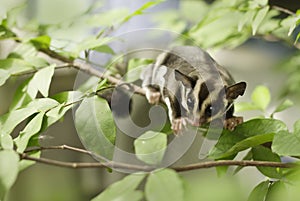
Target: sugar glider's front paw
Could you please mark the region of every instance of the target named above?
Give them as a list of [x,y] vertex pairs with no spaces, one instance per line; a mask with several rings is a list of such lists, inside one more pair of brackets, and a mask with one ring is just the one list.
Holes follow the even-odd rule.
[[160,92],[154,89],[151,89],[147,88],[146,91],[146,97],[149,103],[152,104],[158,104],[160,102],[160,98],[161,96]]
[[172,124],[171,128],[173,131],[175,135],[179,135],[186,126],[187,125],[187,121],[186,119],[181,117],[181,118],[174,119],[172,122]]
[[230,117],[232,118],[225,119],[224,122],[224,127],[229,130],[232,131],[234,130],[236,126],[242,123],[243,123],[243,117]]

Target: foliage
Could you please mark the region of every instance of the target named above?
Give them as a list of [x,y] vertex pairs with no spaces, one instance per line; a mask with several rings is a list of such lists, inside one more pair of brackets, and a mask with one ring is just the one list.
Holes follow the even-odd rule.
[[[95,73],[94,69],[79,65],[83,59],[88,65],[91,52],[96,52],[108,55],[113,59],[122,54],[115,51],[109,42],[119,40],[111,33],[132,19],[147,12],[162,1],[149,1],[132,12],[125,9],[120,9],[98,12],[104,8],[102,4],[96,3],[78,8],[78,13],[72,12],[56,16],[47,20],[43,17],[46,13],[31,19],[26,17],[25,9],[30,9],[29,2],[24,0],[21,4],[11,1],[0,13],[0,40],[14,42],[15,46],[0,59],[0,86],[4,86],[16,79],[22,82],[16,89],[12,102],[6,112],[0,116],[0,200],[4,199],[16,180],[19,172],[33,165],[33,161],[26,161],[30,156],[39,161],[41,151],[29,152],[33,148],[40,147],[38,139],[49,127],[62,119],[69,110],[76,107],[75,118],[75,126],[79,136],[91,155],[110,168],[114,166],[110,163],[114,156],[115,144],[118,140],[117,127],[113,114],[104,94],[117,83],[112,80],[119,76],[117,65],[110,68],[110,61],[106,65],[108,75]],[[276,39],[294,48],[299,48],[300,33],[296,33],[300,18],[300,10],[283,18],[277,17],[282,10],[270,6],[267,0],[218,0],[210,4],[200,1],[195,2],[183,1],[180,10],[181,15],[176,15],[172,12],[157,14],[165,16],[164,20],[153,19],[166,29],[171,29],[181,33],[183,37],[178,39],[180,43],[188,44],[192,42],[204,48],[233,48],[239,46],[253,36]],[[251,102],[243,102],[236,104],[236,109],[240,112],[258,109],[263,115],[244,122],[233,131],[223,130],[207,157],[217,161],[223,159],[233,160],[240,154],[247,152],[244,160],[279,162],[286,156],[296,158],[300,156],[299,142],[300,128],[300,120],[295,122],[293,132],[288,129],[285,122],[274,118],[274,114],[281,112],[294,105],[289,99],[285,99],[267,116],[267,110],[272,100],[270,90],[264,86],[257,86],[251,95]],[[140,200],[145,199],[150,201],[171,200],[192,200],[193,194],[197,195],[197,189],[189,184],[185,178],[170,167],[164,169],[160,167],[166,153],[170,137],[167,135],[170,130],[159,131],[145,131],[133,143],[136,159],[144,166],[153,170],[151,173],[143,172],[131,174],[111,185],[92,200]],[[276,167],[261,167],[258,164],[257,169],[269,179],[258,184],[251,193],[248,200],[271,201],[299,197],[300,175],[298,168],[285,169]],[[94,75],[74,91],[64,89],[55,94],[50,90],[54,74],[61,68],[73,68]],[[290,75],[285,92],[299,94],[299,51],[281,67]],[[132,58],[128,63],[128,70],[133,70],[134,74],[127,74],[126,82],[135,82],[140,72],[140,66],[147,65],[153,61],[146,58]],[[191,15],[188,9],[202,10],[196,15]],[[224,200],[227,192],[224,192],[218,196]],[[64,6],[69,6],[68,0]],[[22,75],[26,79],[19,79]],[[241,169],[237,168],[236,173]]]

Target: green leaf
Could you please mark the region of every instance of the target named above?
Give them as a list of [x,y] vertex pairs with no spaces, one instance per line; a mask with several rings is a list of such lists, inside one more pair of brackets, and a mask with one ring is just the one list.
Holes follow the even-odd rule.
[[62,104],[64,103],[65,104],[69,104],[73,103],[78,102],[82,99],[83,95],[84,94],[78,91],[66,91],[64,92],[63,92],[53,95],[52,98]]
[[31,64],[31,63],[27,61],[27,57],[28,58],[36,57],[37,55],[37,51],[33,45],[29,43],[21,43],[16,46],[16,47],[8,56],[8,58],[15,59],[20,59],[25,61]]
[[248,10],[242,17],[239,21],[238,28],[239,33],[241,30],[242,32],[243,27],[250,22],[252,22],[253,18],[255,14],[255,11],[253,10]]
[[8,70],[0,69],[0,86],[4,85],[6,81],[10,76],[10,74]]
[[237,126],[234,131],[231,132],[227,130],[224,130],[215,147],[211,150],[209,155],[211,158],[218,159],[224,158],[237,153],[242,150],[243,150],[252,146],[256,146],[263,143],[270,141],[275,133],[277,133],[282,130],[287,130],[286,125],[282,122],[278,120],[272,119],[254,119],[243,123]]
[[48,98],[39,98],[41,99],[36,99],[31,102],[26,106],[24,108],[36,110],[34,111],[38,112],[46,112],[53,108],[54,108],[60,104],[56,101],[56,100]]
[[53,96],[52,98],[60,103],[60,104],[53,108],[49,110],[46,114],[46,120],[43,126],[44,126],[44,129],[47,128],[61,119],[65,114],[68,111],[77,103],[79,103],[83,96],[84,95],[80,92],[76,91],[65,91],[67,92],[62,92]]
[[6,135],[10,134],[17,125],[30,116],[36,112],[37,111],[33,108],[23,108],[18,110],[17,110],[4,115],[0,117],[0,124],[2,128],[1,127],[0,133],[2,134],[6,134]]
[[287,131],[281,131],[277,133],[274,137],[274,139],[272,145],[272,150],[276,153],[280,155],[289,156],[300,156],[300,145],[299,147],[300,139],[300,120],[298,120],[294,125],[294,131],[295,132],[291,133]]
[[145,191],[146,199],[149,201],[164,201],[168,200],[177,201],[183,201],[184,199],[184,194],[183,183],[181,179],[177,173],[173,170],[169,169],[165,169],[155,172],[151,173],[147,180],[146,186],[145,187]]
[[51,41],[51,38],[47,35],[41,35],[43,36],[39,36],[30,40],[30,43],[32,43],[36,49],[40,50],[43,49],[49,49]]
[[34,69],[32,65],[29,63],[21,59],[7,58],[9,59],[0,60],[0,68],[6,70],[12,75],[12,74],[16,74],[21,73],[25,71],[32,70]]
[[294,45],[296,45],[300,38],[300,34],[299,32],[295,40]]
[[272,114],[280,112],[285,110],[293,106],[294,104],[291,100],[287,99],[285,100],[277,106],[275,110]]
[[38,133],[41,129],[44,116],[45,113],[44,112],[40,112],[32,119],[20,133],[18,137],[15,140],[17,146],[17,150],[19,153],[23,153],[26,148],[31,137],[32,137]]
[[15,92],[15,94],[12,102],[9,109],[10,111],[18,109],[21,107],[22,107],[27,104],[31,101],[32,101],[32,98],[28,95],[27,90],[27,86],[31,78],[25,81],[19,86]]
[[268,5],[268,0],[253,0],[259,5],[264,6]]
[[132,17],[143,14],[145,10],[158,4],[164,1],[160,0],[157,0],[155,1],[150,1],[146,3],[132,13],[127,16],[126,17],[122,19],[121,23],[124,23],[131,19]]
[[17,177],[18,173],[18,166],[19,158],[18,154],[11,150],[2,150],[4,151],[0,151],[0,200],[4,200],[4,197],[7,192],[12,186],[14,183]]
[[41,99],[37,99],[31,102],[27,105],[22,108],[15,110],[12,111],[0,117],[0,128],[1,126],[0,134],[10,134],[16,126],[30,116],[38,112],[45,112],[50,109],[56,107],[59,103],[52,99],[47,98],[43,98]]
[[133,174],[128,176],[127,176],[120,181],[117,182],[111,185],[107,188],[99,195],[91,200],[94,201],[129,201],[127,200],[133,201],[137,201],[141,200],[143,196],[142,192],[134,190],[139,186],[139,185],[145,177],[145,175],[143,174]]
[[107,45],[103,45],[96,47],[92,50],[94,50],[98,52],[110,54],[115,54],[114,50],[109,46]]
[[238,153],[239,152],[258,145],[263,144],[267,142],[271,142],[274,136],[274,133],[266,133],[268,134],[263,134],[255,136],[249,137],[245,139],[238,142],[234,145],[228,150],[224,153],[223,153],[221,157],[224,158],[231,156]]
[[253,189],[248,199],[248,201],[265,201],[265,197],[268,191],[269,186],[270,182],[271,181],[265,181],[263,182],[262,182]]
[[267,193],[265,200],[266,201],[277,201],[290,200],[294,200],[296,199],[288,196],[290,196],[289,192],[290,193],[289,189],[287,189],[286,185],[283,181],[279,180],[278,181],[274,181],[270,186]]
[[[252,148],[253,159],[257,161],[268,161],[277,162],[281,162],[281,160],[279,156],[271,151],[270,149],[262,146],[258,146]],[[279,168],[267,167],[257,167],[258,170],[263,174],[268,177],[273,178],[279,179],[283,176],[281,171]]]
[[147,131],[147,132],[137,138],[134,142],[135,151],[137,158],[141,160],[146,163],[154,165],[160,163],[163,158],[167,145],[167,136],[166,134],[152,131]]
[[77,130],[79,136],[82,142],[86,148],[96,154],[100,157],[102,156],[108,159],[112,159],[113,155],[115,139],[116,135],[116,129],[113,118],[112,113],[107,102],[103,99],[97,96],[92,96],[94,97],[85,98],[80,105],[75,114],[75,126]]
[[13,150],[14,146],[13,141],[11,135],[0,135],[0,140],[1,148],[4,149]]
[[258,28],[264,19],[267,14],[269,10],[269,6],[266,6],[259,10],[254,18],[253,22],[252,23],[252,34],[255,35]]
[[253,104],[259,108],[260,110],[265,111],[265,110],[269,104],[271,100],[271,97],[269,89],[267,87],[260,85],[261,86],[257,86],[254,90],[251,97]]
[[5,39],[12,38],[16,36],[13,32],[4,26],[2,25],[0,25],[0,34],[1,32],[0,36],[0,40]]
[[56,65],[54,64],[44,68],[43,68],[37,72],[35,74],[31,80],[29,81],[27,91],[30,97],[33,99],[36,97],[38,90],[44,97],[48,97],[48,94],[52,78],[54,71]]
[[104,38],[97,38],[96,36],[92,36],[92,37],[87,38],[79,43],[75,49],[75,54],[79,54],[82,51],[96,48],[102,46],[106,45],[107,44],[113,40],[113,38],[106,37]]
[[118,8],[111,10],[107,10],[107,11],[92,15],[87,21],[88,24],[95,26],[112,26],[112,25],[120,23],[122,19],[126,17],[129,13],[129,10],[125,8]]
[[238,102],[234,104],[235,113],[236,112],[241,112],[246,111],[259,110],[260,108],[252,103],[244,102]]

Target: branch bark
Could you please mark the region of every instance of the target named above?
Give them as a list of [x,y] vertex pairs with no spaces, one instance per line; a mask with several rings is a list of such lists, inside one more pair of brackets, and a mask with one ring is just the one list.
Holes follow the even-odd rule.
[[[65,145],[60,145],[62,146],[40,147],[34,148],[27,150],[23,154],[19,154],[22,160],[28,160],[55,166],[70,168],[78,169],[79,168],[109,168],[114,169],[112,168],[123,169],[133,171],[138,171],[149,172],[161,167],[134,165],[130,164],[111,161],[107,162],[94,162],[90,163],[64,162],[50,159],[42,158],[37,158],[29,156],[27,153],[34,151],[51,150],[69,150],[93,156],[92,152],[86,150]],[[222,160],[218,161],[212,161],[202,162],[181,166],[168,167],[178,172],[191,171],[191,170],[204,169],[215,167],[224,166],[237,166],[246,167],[248,166],[261,167],[289,168],[297,166],[293,163],[287,163],[264,161],[255,161],[245,160],[241,161],[227,160]]]

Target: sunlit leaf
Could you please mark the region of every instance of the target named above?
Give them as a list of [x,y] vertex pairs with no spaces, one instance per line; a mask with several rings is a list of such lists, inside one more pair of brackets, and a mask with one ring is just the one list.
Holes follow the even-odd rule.
[[254,103],[244,102],[238,102],[234,104],[234,108],[236,112],[241,112],[246,111],[257,110],[261,109],[258,106],[253,104]]
[[145,191],[146,199],[149,201],[164,201],[168,200],[177,201],[182,201],[184,200],[184,196],[183,183],[181,179],[177,173],[173,170],[169,169],[165,169],[155,172],[151,173],[147,180],[146,186],[145,187]]
[[279,201],[286,200],[293,201],[296,199],[288,196],[290,196],[289,192],[290,194],[289,190],[284,182],[285,181],[279,180],[277,181],[272,182],[270,186],[269,187],[267,194],[265,198],[265,201]]
[[75,103],[81,100],[83,96],[83,93],[82,93],[78,91],[67,91],[63,92],[56,94],[51,97],[52,98],[62,104],[64,103],[65,104]]
[[17,153],[11,150],[4,150],[0,151],[0,200],[4,200],[4,197],[8,190],[11,188],[15,181],[17,177],[18,173],[18,165],[19,157]]
[[224,153],[222,154],[221,158],[229,157],[230,156],[235,154],[239,152],[247,149],[267,142],[271,142],[274,136],[274,133],[266,133],[268,134],[263,134],[255,136],[249,137],[238,142],[234,145],[228,150]]
[[248,201],[265,201],[265,197],[268,191],[269,186],[270,182],[269,181],[266,181],[262,182],[255,187],[252,191],[248,199]]
[[151,1],[147,2],[139,8],[132,13],[127,16],[124,18],[123,18],[121,23],[124,23],[131,19],[133,17],[137,15],[139,15],[143,14],[145,10],[158,4],[164,1],[160,0],[157,0],[155,1]]
[[28,95],[33,99],[36,97],[38,90],[44,97],[48,97],[48,94],[52,78],[54,71],[56,65],[54,64],[52,65],[48,66],[50,67],[43,68],[37,72],[35,74],[31,80],[29,81],[27,91]]
[[109,46],[107,45],[103,45],[99,46],[92,49],[98,52],[110,54],[115,54],[114,50]]
[[300,33],[299,32],[295,40],[294,44],[297,44],[298,40],[299,42],[300,37]]
[[92,37],[87,38],[78,44],[76,48],[75,49],[75,53],[78,54],[82,51],[92,49],[106,45],[114,39],[112,38],[107,37],[103,38],[97,38],[96,36],[92,36]]
[[139,185],[146,175],[142,174],[133,174],[128,176],[127,176],[121,180],[111,185],[107,188],[99,195],[91,200],[94,201],[138,201],[142,199],[143,195],[143,193],[139,191],[135,190]]
[[10,77],[10,73],[6,70],[2,69],[0,69],[0,85],[1,87],[4,83],[5,85],[6,80]]
[[293,106],[294,104],[291,100],[287,99],[285,100],[277,106],[274,112],[273,111],[273,115],[275,113],[281,112]]
[[267,87],[260,85],[262,86],[257,86],[254,90],[251,96],[252,101],[254,105],[258,107],[260,110],[265,111],[271,100],[271,95],[269,89]]
[[269,0],[254,0],[256,3],[262,6],[266,6],[267,5]]
[[112,113],[107,102],[103,99],[97,96],[92,96],[94,97],[85,98],[80,105],[75,114],[75,125],[79,136],[82,142],[86,148],[94,153],[100,157],[104,157],[110,159],[112,159],[116,134],[116,129],[113,118]]
[[[281,162],[281,160],[279,156],[271,151],[270,149],[262,146],[256,146],[258,147],[253,147],[251,151],[252,151],[253,159],[257,161],[268,161],[277,162]],[[263,174],[268,177],[273,178],[279,179],[283,177],[281,170],[277,168],[269,167],[257,167],[258,170]]]
[[239,32],[242,31],[243,27],[250,22],[252,22],[252,20],[255,14],[255,11],[253,10],[248,10],[240,20],[238,26],[238,30]]
[[272,145],[272,150],[276,153],[280,155],[289,156],[300,156],[300,145],[299,147],[300,139],[300,120],[298,120],[294,125],[294,131],[295,132],[291,133],[287,131],[282,131],[278,133],[274,136],[274,139]]
[[254,119],[243,123],[237,126],[234,131],[224,130],[216,145],[211,151],[209,157],[216,159],[220,159],[232,155],[236,154],[240,151],[253,146],[256,146],[263,143],[268,142],[272,140],[274,134],[287,129],[286,125],[282,122],[278,120],[272,119]]
[[10,30],[4,26],[2,25],[0,25],[0,34],[1,32],[0,36],[0,40],[2,39],[6,39],[15,37],[15,34]]
[[21,59],[7,58],[9,59],[0,60],[0,68],[6,70],[12,75],[12,74],[16,74],[24,72],[29,70],[33,70],[34,69],[32,65],[29,63]]
[[14,49],[8,56],[7,58],[14,59],[18,59],[23,60],[31,64],[27,59],[28,58],[36,57],[37,55],[37,51],[35,47],[30,43],[19,43]]
[[0,147],[3,149],[7,149],[12,150],[14,148],[13,139],[12,141],[12,136],[10,135],[0,135],[0,145],[1,145]]
[[15,140],[17,147],[17,151],[21,153],[25,150],[29,141],[31,137],[38,133],[41,129],[44,116],[44,114],[45,113],[41,112],[35,116],[20,133],[18,137]]
[[150,164],[159,164],[163,158],[167,145],[167,136],[166,134],[152,131],[147,131],[147,132],[137,138],[134,142],[135,151],[137,158],[138,158],[144,162]]
[[253,22],[252,23],[252,34],[255,35],[257,30],[261,23],[263,21],[269,10],[269,6],[267,6],[259,10],[254,18]]
[[92,16],[87,20],[87,23],[94,26],[110,26],[121,22],[122,19],[126,17],[129,13],[129,10],[125,8],[115,8],[117,9],[108,10],[104,12],[99,13]]
[[43,36],[39,36],[30,40],[30,41],[34,46],[35,48],[39,50],[42,49],[49,49],[51,41],[51,38],[47,35],[41,35]]
[[25,81],[19,86],[15,92],[15,94],[12,102],[9,109],[10,111],[15,110],[27,104],[31,101],[33,100],[29,95],[27,92],[27,86],[31,78]]
[[0,134],[10,134],[17,125],[32,115],[38,112],[45,112],[50,109],[56,107],[59,103],[52,99],[46,98],[41,98],[43,99],[38,99],[34,100],[27,105],[22,108],[15,110],[12,111],[0,117],[0,128],[1,126]]

